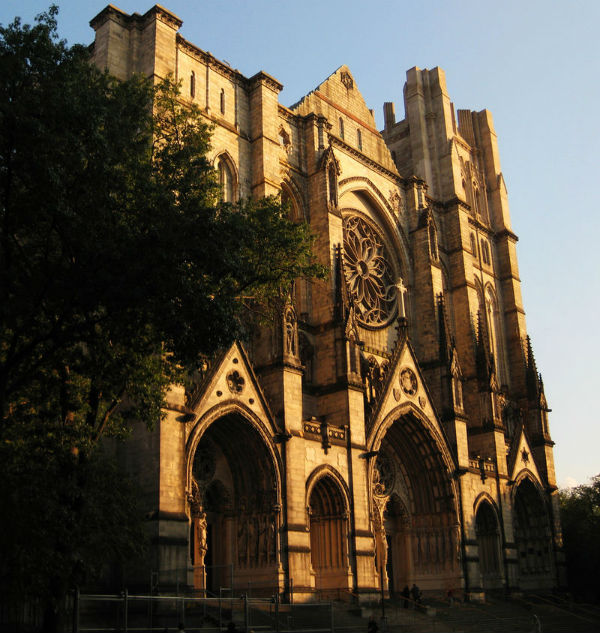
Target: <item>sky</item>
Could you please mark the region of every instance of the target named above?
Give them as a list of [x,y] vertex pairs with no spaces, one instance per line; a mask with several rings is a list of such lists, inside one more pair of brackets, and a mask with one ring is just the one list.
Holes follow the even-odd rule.
[[[279,101],[289,107],[343,64],[348,65],[369,108],[374,108],[379,128],[383,128],[382,103],[395,101],[397,120],[404,117],[402,93],[406,69],[443,67],[450,97],[458,109],[491,110],[498,138],[502,168],[508,190],[513,229],[519,237],[518,258],[527,326],[548,401],[558,483],[562,487],[589,483],[589,478],[600,473],[600,422],[592,397],[598,387],[600,287],[600,267],[596,258],[600,227],[595,191],[600,178],[596,153],[600,138],[600,46],[597,38],[600,4],[597,0],[401,0],[162,0],[164,6],[183,20],[182,36],[250,77],[262,69],[285,85]],[[107,5],[106,0],[63,0],[59,5],[59,34],[71,44],[93,42],[93,32],[88,22]],[[50,5],[48,0],[4,0],[0,5],[0,23],[7,25],[17,14],[27,23]],[[114,0],[114,4],[128,13],[145,13],[153,4],[147,0]]]

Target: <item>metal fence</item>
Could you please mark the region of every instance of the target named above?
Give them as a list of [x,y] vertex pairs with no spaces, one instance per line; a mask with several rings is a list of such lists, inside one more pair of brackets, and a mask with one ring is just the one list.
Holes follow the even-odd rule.
[[248,598],[245,594],[241,597],[195,597],[171,595],[134,595],[125,591],[120,594],[76,594],[73,607],[73,633],[111,632],[128,632],[149,633],[153,631],[176,631],[180,625],[184,625],[186,633],[201,631],[208,633],[243,631],[247,633],[265,631],[310,633],[331,632],[335,631],[335,613],[331,602],[292,604],[281,604],[277,597],[270,599]]

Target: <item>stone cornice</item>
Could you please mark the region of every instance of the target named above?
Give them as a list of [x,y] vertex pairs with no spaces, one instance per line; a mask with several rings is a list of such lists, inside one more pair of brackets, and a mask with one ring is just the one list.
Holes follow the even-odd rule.
[[260,71],[248,79],[251,88],[255,88],[261,85],[265,86],[278,93],[283,89],[283,85],[270,75],[263,71]]
[[475,148],[471,147],[468,143],[464,138],[458,134],[455,134],[454,136],[450,138],[450,143],[456,143],[459,145],[468,152],[471,153]]
[[158,4],[155,5],[143,15],[138,13],[128,14],[112,4],[110,4],[92,19],[89,24],[95,30],[111,18],[123,25],[129,28],[137,28],[142,29],[148,24],[151,18],[154,18],[178,31],[184,22],[173,13]]
[[297,123],[297,115],[288,108],[282,104],[278,104],[278,112],[279,116],[289,122]]
[[288,170],[293,172],[302,177],[308,177],[308,174],[299,167],[294,165],[288,161],[284,159],[280,158],[280,166]]
[[238,84],[246,89],[248,80],[237,70],[230,67],[230,66],[214,57],[211,53],[203,50],[188,41],[179,34],[177,34],[177,45],[181,50],[195,59],[208,66],[220,74],[232,80],[237,80]]
[[503,277],[498,277],[498,281],[503,282],[511,280],[517,281],[517,282],[521,283],[519,276],[511,272],[510,274],[502,276]]
[[167,24],[176,30],[177,30],[182,26],[183,22],[180,18],[173,13],[166,9],[160,5],[157,4],[144,14],[143,19],[146,19],[150,16],[154,16],[164,23]]
[[504,237],[505,237],[512,241],[516,243],[517,242],[519,238],[518,237],[514,232],[507,228],[500,230],[496,234],[496,240],[500,239]]

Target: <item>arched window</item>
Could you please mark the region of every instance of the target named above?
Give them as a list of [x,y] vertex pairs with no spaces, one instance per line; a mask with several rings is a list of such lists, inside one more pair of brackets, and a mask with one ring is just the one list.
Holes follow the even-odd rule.
[[221,89],[220,96],[220,108],[221,114],[225,114],[225,93],[224,89]]
[[344,137],[344,122],[342,117],[339,117],[339,131],[340,137],[343,141]]
[[343,586],[343,582],[347,582],[348,565],[347,526],[347,513],[343,497],[337,483],[329,475],[320,478],[312,490],[309,500],[309,519],[310,531],[311,563],[319,587],[334,587]]
[[481,249],[482,257],[484,264],[489,265],[490,265],[491,262],[489,246],[487,242],[487,241],[482,238],[481,241]]
[[329,202],[333,207],[337,206],[337,189],[338,187],[336,166],[332,162],[328,168],[328,176]]
[[195,96],[195,75],[194,71],[191,71],[190,80],[190,95],[193,99]]
[[477,244],[474,233],[470,233],[470,244],[473,257],[477,257]]
[[485,305],[489,348],[494,357],[495,365],[500,384],[506,382],[501,331],[500,316],[497,298],[491,286],[487,286],[485,293]]
[[476,217],[479,217],[481,213],[481,210],[479,205],[480,201],[479,189],[476,183],[473,181],[473,207]]
[[479,557],[480,569],[484,586],[486,588],[496,588],[496,586],[501,586],[501,577],[500,554],[501,550],[500,539],[500,532],[496,515],[489,502],[482,502],[479,507],[476,514],[475,527],[479,551]]
[[437,261],[439,256],[438,250],[438,246],[437,233],[435,225],[432,220],[429,224],[428,228],[429,248],[430,256],[433,261]]
[[360,129],[357,129],[357,143],[358,149],[362,151],[363,148],[362,143],[362,133]]
[[221,187],[221,197],[222,201],[231,203],[234,202],[235,194],[235,179],[233,170],[227,159],[222,156],[217,160],[217,167],[219,178],[219,183]]

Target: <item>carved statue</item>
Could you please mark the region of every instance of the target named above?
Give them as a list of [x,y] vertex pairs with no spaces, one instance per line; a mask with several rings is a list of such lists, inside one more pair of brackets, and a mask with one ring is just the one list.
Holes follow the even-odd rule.
[[196,527],[196,533],[198,546],[198,550],[200,555],[200,564],[203,564],[205,555],[207,550],[207,526],[206,513],[201,512],[197,520]]
[[286,309],[284,321],[285,333],[285,353],[289,355],[296,356],[297,354],[297,320],[293,309],[291,306]]

